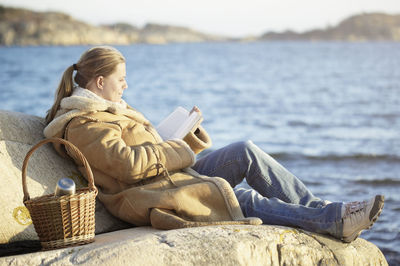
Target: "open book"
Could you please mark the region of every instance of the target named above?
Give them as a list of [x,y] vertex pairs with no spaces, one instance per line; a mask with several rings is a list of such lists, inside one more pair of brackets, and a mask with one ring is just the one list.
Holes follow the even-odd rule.
[[165,140],[177,138],[182,140],[186,135],[186,134],[195,129],[199,126],[203,119],[201,113],[194,111],[190,113],[189,111],[182,107],[178,107],[163,120],[160,123],[156,128],[161,137]]

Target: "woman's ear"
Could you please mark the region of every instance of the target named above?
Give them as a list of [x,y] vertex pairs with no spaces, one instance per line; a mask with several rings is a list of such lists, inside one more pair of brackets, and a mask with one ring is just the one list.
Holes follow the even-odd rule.
[[96,84],[97,88],[101,90],[103,89],[104,81],[104,77],[102,76],[98,76],[96,79]]

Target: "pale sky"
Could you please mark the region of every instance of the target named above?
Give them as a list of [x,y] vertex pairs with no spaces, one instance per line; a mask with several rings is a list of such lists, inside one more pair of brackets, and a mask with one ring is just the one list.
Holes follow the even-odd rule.
[[400,0],[337,0],[333,1],[321,0],[277,0],[273,1],[265,0],[166,0],[64,0],[0,0],[0,4],[6,6],[23,7],[37,11],[60,11],[68,14],[75,18],[94,25],[123,22],[141,27],[148,22],[189,27],[193,29],[207,33],[225,35],[235,37],[242,37],[250,35],[259,35],[267,31],[281,31],[289,29],[297,31],[304,31],[316,28],[324,28],[329,25],[333,26],[348,16],[365,12],[383,12],[391,14],[400,14]]

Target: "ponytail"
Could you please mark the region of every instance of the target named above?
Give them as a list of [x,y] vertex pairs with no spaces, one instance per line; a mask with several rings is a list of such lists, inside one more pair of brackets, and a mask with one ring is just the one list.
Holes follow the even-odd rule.
[[54,118],[59,108],[61,100],[65,97],[67,97],[71,96],[73,88],[74,85],[72,76],[74,70],[74,66],[69,66],[64,72],[61,80],[56,92],[55,99],[55,101],[52,107],[48,111],[45,120],[47,125],[48,124],[54,119]]

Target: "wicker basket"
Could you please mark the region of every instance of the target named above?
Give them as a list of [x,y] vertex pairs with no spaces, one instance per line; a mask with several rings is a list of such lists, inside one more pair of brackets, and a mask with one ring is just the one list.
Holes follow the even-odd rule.
[[[70,246],[86,244],[94,241],[95,231],[95,200],[97,193],[97,189],[94,185],[94,181],[92,172],[88,162],[84,156],[72,143],[60,138],[49,138],[41,141],[33,147],[27,154],[23,163],[22,172],[22,181],[24,196],[23,201],[30,213],[34,227],[39,237],[43,249],[53,249]],[[54,196],[54,194],[46,195],[30,199],[26,183],[26,174],[28,161],[33,152],[42,145],[50,142],[60,143],[68,147],[75,157],[82,162],[85,168],[88,180],[88,188],[78,189],[75,194],[58,197]]]

